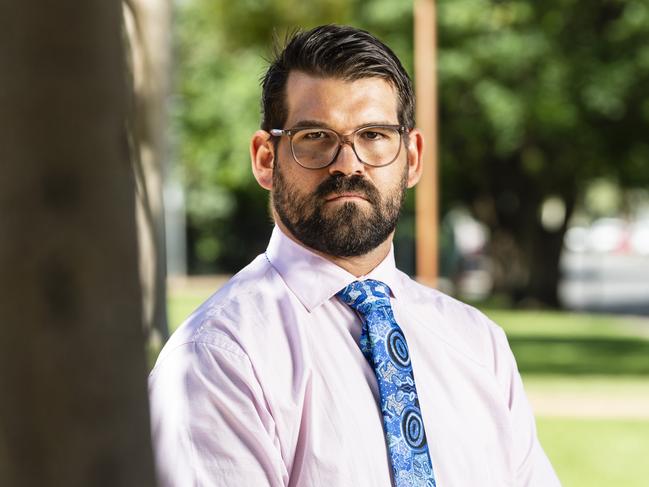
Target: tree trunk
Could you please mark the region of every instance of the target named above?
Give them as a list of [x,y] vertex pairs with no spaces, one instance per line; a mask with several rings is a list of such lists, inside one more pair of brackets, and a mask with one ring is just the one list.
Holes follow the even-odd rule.
[[167,129],[167,103],[171,65],[170,55],[171,51],[171,6],[169,0],[125,0],[125,16],[130,52],[130,65],[135,96],[129,122],[133,136],[132,156],[136,171],[136,199],[140,273],[143,295],[143,319],[149,347],[156,353],[168,336],[168,329],[166,311],[166,277],[165,234],[163,196],[163,176],[168,156]]
[[558,308],[560,304],[558,293],[558,288],[560,277],[560,267],[559,263],[562,249],[565,230],[550,232],[539,226],[536,231],[528,235],[531,240],[527,242],[528,256],[529,278],[526,285],[520,292],[521,297],[532,305],[540,305],[554,308]]
[[143,346],[141,294],[138,271],[133,168],[129,161],[125,123],[127,98],[121,29],[121,3],[114,0],[87,0],[83,2],[3,2],[0,10],[0,248],[0,485],[15,487],[154,486],[146,391],[146,369]]
[[[520,159],[515,156],[507,162],[508,171],[494,171],[491,175],[489,193],[474,201],[473,209],[475,216],[489,227],[491,235],[488,251],[493,263],[494,292],[507,295],[515,306],[542,306],[556,308],[560,306],[558,291],[560,276],[560,260],[565,232],[575,204],[575,195],[558,185],[550,190],[553,181],[544,182],[549,187],[540,187],[541,182],[521,171]],[[553,193],[559,196],[565,205],[565,217],[562,224],[554,230],[544,229],[540,217],[541,207],[545,197]]]

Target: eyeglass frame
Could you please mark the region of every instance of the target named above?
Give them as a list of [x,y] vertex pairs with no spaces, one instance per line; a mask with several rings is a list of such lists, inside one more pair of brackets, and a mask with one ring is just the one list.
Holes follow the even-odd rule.
[[[289,129],[271,129],[270,133],[272,137],[288,136],[292,157],[297,164],[306,169],[315,170],[323,169],[334,163],[339,155],[343,145],[346,144],[350,145],[358,161],[367,166],[376,168],[385,167],[395,162],[401,153],[401,148],[403,141],[403,136],[409,132],[408,128],[403,125],[378,124],[362,125],[348,134],[341,134],[335,130],[327,127],[315,126],[300,126]],[[338,147],[331,161],[322,166],[316,167],[308,167],[299,162],[295,154],[293,143],[293,136],[298,132],[311,129],[320,129],[332,132],[338,137]],[[384,164],[378,165],[371,164],[362,160],[356,151],[354,144],[354,139],[357,133],[362,130],[373,128],[395,129],[400,135],[399,149],[392,160]]]

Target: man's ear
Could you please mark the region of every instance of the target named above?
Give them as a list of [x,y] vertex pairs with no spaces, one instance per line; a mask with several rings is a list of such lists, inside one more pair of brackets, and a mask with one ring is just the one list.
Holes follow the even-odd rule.
[[422,133],[417,129],[412,129],[408,135],[407,156],[408,172],[407,187],[412,188],[418,183],[421,178],[423,170],[423,161],[424,141]]
[[259,185],[266,190],[272,190],[273,173],[275,156],[274,151],[274,145],[271,137],[269,133],[263,130],[258,130],[252,135],[250,146],[250,152],[253,174]]

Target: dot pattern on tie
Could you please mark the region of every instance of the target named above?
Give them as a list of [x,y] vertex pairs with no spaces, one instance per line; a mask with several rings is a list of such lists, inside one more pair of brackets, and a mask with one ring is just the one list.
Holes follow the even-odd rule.
[[360,349],[374,370],[378,381],[385,436],[391,462],[395,487],[436,487],[436,483],[420,409],[408,347],[404,334],[395,320],[390,302],[390,288],[385,284],[377,280],[354,281],[338,293],[339,297],[360,315],[363,324],[360,339]]

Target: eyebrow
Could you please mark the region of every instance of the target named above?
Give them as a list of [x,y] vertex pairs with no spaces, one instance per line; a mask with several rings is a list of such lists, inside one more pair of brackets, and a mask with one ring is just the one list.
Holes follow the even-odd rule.
[[[290,128],[294,129],[296,128],[315,127],[322,128],[333,129],[330,125],[324,122],[316,120],[307,119],[298,121]],[[376,121],[368,122],[354,128],[353,130],[369,126],[374,126],[387,125],[391,126],[396,125],[400,125],[397,121],[397,123],[383,120],[381,121]]]
[[315,127],[330,128],[326,123],[315,120],[305,119],[307,120],[300,120],[292,126],[295,127]]

